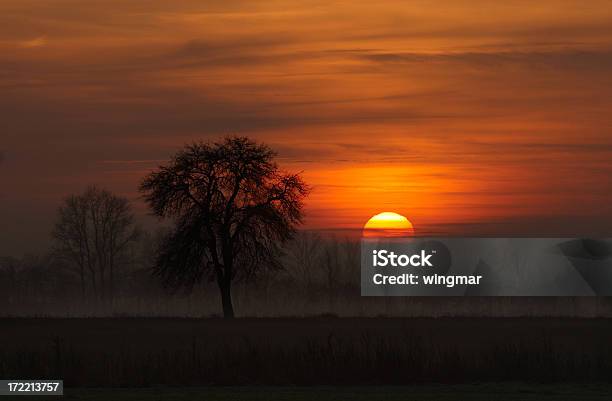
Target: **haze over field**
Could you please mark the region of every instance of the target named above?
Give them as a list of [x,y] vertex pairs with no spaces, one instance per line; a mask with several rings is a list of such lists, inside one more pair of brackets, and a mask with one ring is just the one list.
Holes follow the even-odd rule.
[[0,6],[0,105],[3,127],[0,142],[0,256],[46,247],[57,206],[66,194],[82,191],[88,184],[98,184],[133,200],[140,220],[145,221],[146,210],[136,190],[141,179],[187,142],[219,138],[226,134],[247,135],[278,150],[282,166],[300,172],[313,189],[306,205],[306,229],[358,229],[372,214],[393,210],[408,217],[417,231],[461,234],[573,236],[611,234],[612,205],[612,7],[608,1],[515,1],[512,5],[485,1],[394,2],[240,1],[229,4],[209,1],[100,2],[4,0]]

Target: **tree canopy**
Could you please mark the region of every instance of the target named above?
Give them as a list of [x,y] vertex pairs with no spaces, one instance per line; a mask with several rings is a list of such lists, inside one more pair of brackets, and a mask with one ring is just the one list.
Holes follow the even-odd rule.
[[245,137],[227,137],[218,142],[199,142],[185,146],[169,162],[147,176],[143,181],[140,188],[153,213],[159,217],[175,219],[175,228],[162,243],[156,262],[155,271],[168,286],[190,288],[204,278],[216,280],[220,288],[224,315],[230,318],[234,314],[230,291],[232,281],[253,279],[259,270],[280,268],[277,259],[280,245],[291,238],[302,221],[303,200],[310,190],[299,174],[282,172],[274,160],[276,153],[266,145],[255,142]]

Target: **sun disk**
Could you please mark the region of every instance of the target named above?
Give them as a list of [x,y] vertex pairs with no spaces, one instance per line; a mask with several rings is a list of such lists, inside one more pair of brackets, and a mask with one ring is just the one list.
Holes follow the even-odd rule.
[[371,217],[365,225],[363,231],[363,237],[406,237],[414,235],[414,228],[412,224],[405,216],[392,212],[383,212]]

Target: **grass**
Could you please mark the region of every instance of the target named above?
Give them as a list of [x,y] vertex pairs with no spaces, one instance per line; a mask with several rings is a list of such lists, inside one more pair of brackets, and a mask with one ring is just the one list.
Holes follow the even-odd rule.
[[[103,401],[111,400],[116,401],[191,401],[195,400],[216,401],[333,401],[339,400],[350,401],[375,401],[379,400],[392,401],[487,401],[491,400],[500,401],[512,400],[531,401],[601,401],[610,399],[612,391],[608,385],[561,384],[561,385],[515,383],[490,383],[486,384],[440,385],[424,385],[393,387],[226,387],[180,388],[130,389],[67,389],[64,399],[68,400]],[[21,401],[31,399],[35,401],[58,399],[58,397],[30,397],[20,396],[11,398]],[[10,397],[2,397],[8,401]]]
[[566,319],[522,318],[502,319],[480,318],[408,319],[372,318],[264,319],[127,319],[0,319],[0,377],[25,378],[63,378],[67,387],[143,388],[165,386],[190,387],[213,386],[354,386],[358,385],[379,386],[437,383],[456,384],[475,382],[545,382],[612,383],[612,321],[605,319]]

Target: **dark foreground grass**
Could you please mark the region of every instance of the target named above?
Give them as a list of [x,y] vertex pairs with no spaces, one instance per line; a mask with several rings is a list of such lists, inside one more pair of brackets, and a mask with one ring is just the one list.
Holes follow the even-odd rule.
[[605,319],[486,318],[402,319],[372,318],[342,318],[298,319],[238,319],[231,321],[217,319],[0,319],[0,378],[62,378],[67,387],[140,388],[167,386],[186,387],[219,386],[379,386],[436,383],[458,384],[479,382],[612,383],[612,321]]
[[[513,383],[490,383],[488,384],[450,385],[423,385],[395,387],[223,387],[189,388],[137,389],[68,389],[63,399],[68,400],[101,401],[192,401],[196,400],[209,401],[374,401],[382,400],[387,401],[517,401],[607,401],[611,399],[612,391],[608,385],[565,384],[557,385]],[[18,401],[32,400],[36,401],[61,399],[57,397],[21,397],[11,397]],[[10,400],[11,396],[2,399]]]

